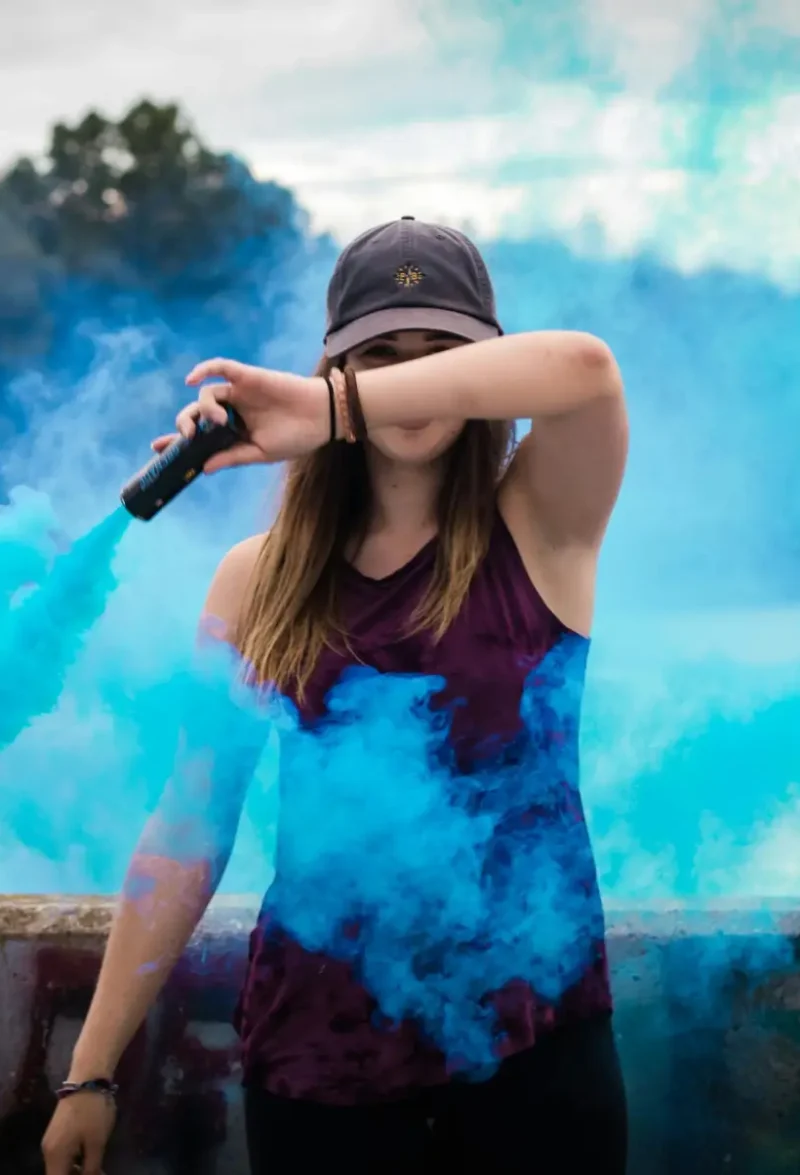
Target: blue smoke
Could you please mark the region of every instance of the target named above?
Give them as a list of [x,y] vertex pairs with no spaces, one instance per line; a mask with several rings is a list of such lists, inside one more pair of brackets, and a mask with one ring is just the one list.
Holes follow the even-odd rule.
[[[606,891],[625,898],[680,893],[759,892],[791,896],[799,885],[789,852],[772,855],[767,845],[790,837],[795,814],[798,672],[794,543],[800,495],[792,447],[799,407],[786,385],[797,356],[794,330],[800,302],[760,282],[715,275],[683,278],[642,259],[631,264],[578,261],[558,245],[543,243],[489,250],[508,327],[585,324],[612,340],[627,378],[632,420],[631,467],[604,553],[583,726],[583,780]],[[89,807],[101,806],[105,795],[91,792],[96,761],[106,760],[131,808],[129,825],[89,849],[92,866],[59,877],[61,887],[115,889],[136,826],[154,795],[146,760],[163,754],[146,721],[160,712],[175,662],[185,657],[214,564],[231,543],[269,522],[268,477],[256,469],[196,485],[151,524],[129,527],[114,561],[116,587],[77,664],[67,672],[59,706],[5,751],[4,768],[18,781],[42,779],[51,808],[59,808],[63,773],[81,781]],[[89,331],[94,353],[87,374],[65,367],[57,381],[29,374],[12,389],[27,411],[28,431],[3,457],[7,480],[22,487],[1,514],[4,542],[0,585],[6,601],[18,582],[38,583],[61,544],[95,525],[129,474],[147,457],[147,436],[168,426],[180,398],[180,383],[161,370],[158,358],[176,344],[162,322],[150,320],[115,333]],[[296,315],[273,350],[296,369],[308,369],[315,356],[308,316]],[[92,755],[80,745],[68,707],[79,706],[95,730]],[[229,888],[254,887],[261,874],[241,857],[229,875]],[[39,888],[41,861],[26,875],[15,866],[1,887]],[[24,829],[7,825],[6,862],[16,861]],[[323,270],[308,279],[302,295],[321,306]],[[242,826],[259,843],[261,820]],[[716,358],[726,383],[712,379]],[[531,273],[547,274],[547,282],[530,282]]]
[[[580,969],[581,910],[563,876],[569,838],[529,844],[488,890],[480,867],[498,826],[491,802],[473,812],[451,801],[461,781],[434,765],[444,732],[427,721],[425,704],[438,682],[354,673],[329,699],[336,722],[313,738],[300,729],[290,707],[261,709],[233,688],[237,666],[193,651],[193,630],[214,565],[231,543],[268,524],[270,477],[255,469],[193,486],[152,523],[128,525],[113,509],[120,484],[145,460],[148,435],[168,428],[180,399],[179,362],[206,354],[203,332],[182,334],[144,305],[127,325],[104,323],[87,300],[80,348],[63,349],[45,372],[28,372],[10,390],[25,429],[3,455],[9,503],[0,509],[0,640],[3,668],[0,768],[0,891],[115,892],[149,813],[169,850],[183,857],[223,851],[213,838],[239,820],[224,804],[209,822],[202,781],[211,770],[232,795],[241,775],[253,776],[224,890],[261,896],[279,864],[283,881],[271,894],[282,919],[306,945],[342,954],[352,949],[339,930],[353,909],[365,916],[358,966],[388,1017],[413,1012],[448,1050],[484,1063],[490,1032],[475,995],[521,973],[555,996]],[[559,244],[537,242],[487,249],[508,329],[557,326],[593,329],[612,342],[627,378],[633,431],[631,467],[605,553],[581,725],[582,785],[605,901],[630,906],[654,900],[793,898],[800,892],[796,847],[800,826],[800,629],[796,587],[800,483],[795,456],[800,410],[796,386],[800,301],[760,281],[718,273],[684,277],[643,256],[631,262],[578,260]],[[296,300],[281,315],[279,336],[254,357],[303,371],[314,362],[327,264],[285,278]],[[521,772],[482,782],[500,809],[528,798],[543,778],[529,759]],[[568,644],[539,669],[556,680],[549,703],[574,715],[576,676],[559,677]],[[537,695],[527,690],[521,716],[535,731]],[[290,773],[297,786],[281,795],[278,770]],[[479,950],[489,921],[496,950]],[[740,947],[719,941],[718,962]]]
[[[41,584],[25,592],[25,580],[10,585],[19,590],[12,595],[0,628],[0,663],[11,669],[0,690],[0,749],[9,745],[30,721],[52,712],[60,696],[65,672],[78,656],[87,633],[103,613],[109,594],[116,585],[111,572],[111,558],[131,518],[121,507],[73,545],[69,552],[57,557]],[[29,562],[31,571],[36,571],[36,548],[21,546],[18,538],[10,543],[8,571],[20,573]],[[0,534],[0,553],[4,545]]]
[[[526,737],[515,740],[514,764],[499,768],[496,761],[464,777],[453,771],[446,751],[449,726],[429,703],[444,684],[443,679],[384,675],[360,668],[345,675],[328,699],[329,720],[314,732],[290,723],[281,740],[287,784],[282,800],[278,875],[268,908],[309,949],[346,959],[375,996],[383,1015],[394,1021],[412,1015],[450,1056],[484,1067],[493,1057],[492,1011],[481,999],[513,979],[527,978],[545,999],[554,1000],[580,978],[602,929],[600,911],[585,900],[593,869],[583,825],[565,816],[561,789],[576,787],[573,734],[577,729],[587,645],[578,638],[567,638],[538,665],[526,683],[521,710]],[[545,720],[553,739],[540,738]],[[357,921],[358,935],[347,931]]]

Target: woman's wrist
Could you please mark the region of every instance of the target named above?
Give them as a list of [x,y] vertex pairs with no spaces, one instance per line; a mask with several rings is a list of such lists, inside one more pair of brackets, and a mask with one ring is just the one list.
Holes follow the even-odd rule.
[[115,1070],[115,1066],[108,1064],[87,1065],[83,1064],[72,1064],[65,1079],[66,1083],[82,1084],[89,1081],[102,1080],[113,1082]]
[[[323,376],[308,377],[308,386],[310,407],[309,414],[313,419],[314,450],[325,447],[332,440],[331,429],[330,392],[327,378]],[[339,422],[333,421],[337,428]]]
[[76,1048],[65,1080],[70,1083],[80,1083],[97,1079],[113,1080],[114,1074],[117,1064],[117,1060],[108,1054],[88,1050],[82,1053]]

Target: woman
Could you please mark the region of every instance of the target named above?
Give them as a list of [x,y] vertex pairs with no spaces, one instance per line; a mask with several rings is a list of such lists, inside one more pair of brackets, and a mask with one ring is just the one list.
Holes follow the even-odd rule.
[[[457,1059],[443,1053],[436,1025],[379,1017],[380,1007],[354,961],[306,950],[279,917],[282,859],[251,942],[250,963],[236,1018],[243,1045],[249,1151],[254,1175],[319,1169],[324,1161],[351,1171],[624,1172],[626,1159],[626,1103],[611,1027],[611,1003],[597,887],[575,779],[547,780],[548,803],[497,812],[503,774],[532,763],[540,786],[550,760],[541,748],[568,742],[561,764],[576,758],[576,724],[556,730],[553,705],[537,703],[535,670],[559,647],[571,647],[579,687],[591,624],[598,553],[622,478],[627,448],[627,424],[620,375],[608,346],[586,333],[538,332],[502,337],[488,273],[475,247],[460,233],[406,217],[363,234],[343,252],[330,283],[324,362],[310,379],[219,360],[199,364],[186,382],[202,390],[176,419],[180,434],[191,435],[199,418],[224,419],[219,401],[235,404],[247,427],[247,440],[209,462],[207,472],[251,462],[289,462],[283,499],[271,533],[240,543],[221,561],[205,607],[260,681],[271,683],[295,702],[307,727],[324,727],[327,696],[348,666],[361,663],[383,673],[436,675],[446,681],[437,703],[448,709],[453,779],[472,782],[470,804],[486,802],[480,783],[492,771],[495,833],[485,864],[486,891],[494,893],[532,837],[540,847],[568,827],[571,858],[559,857],[572,920],[556,919],[572,971],[555,958],[547,975],[562,975],[560,989],[514,973],[479,1002],[491,1011],[495,1066],[492,1075],[460,1073]],[[246,784],[244,780],[227,824],[208,835],[225,848],[192,866],[136,854],[131,872],[157,874],[148,917],[123,897],[110,937],[96,993],[74,1054],[69,1082],[110,1082],[115,1066],[205,909],[227,861]],[[92,1084],[62,1099],[44,1140],[48,1175],[66,1175],[72,1155],[84,1149],[84,1172],[95,1175],[113,1119],[113,1098]],[[530,418],[533,428],[512,453],[512,420]],[[490,921],[483,953],[491,963],[494,946]],[[154,958],[167,960],[159,972],[142,966]],[[292,780],[283,772],[282,795],[291,795]],[[528,727],[520,715],[526,689]]]

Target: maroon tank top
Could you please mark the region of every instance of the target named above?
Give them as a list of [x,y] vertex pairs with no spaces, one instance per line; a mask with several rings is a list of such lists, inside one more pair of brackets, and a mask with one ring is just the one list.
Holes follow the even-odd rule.
[[[343,570],[342,615],[353,653],[324,652],[309,684],[300,719],[311,729],[330,720],[326,700],[345,670],[360,662],[381,674],[435,675],[446,683],[434,699],[451,713],[447,736],[455,782],[471,794],[464,800],[474,809],[493,804],[496,830],[486,868],[495,880],[526,854],[539,852],[549,839],[560,845],[564,887],[546,895],[520,932],[530,938],[534,958],[537,925],[565,926],[563,959],[572,959],[572,972],[532,966],[530,975],[514,975],[480,1001],[490,1012],[497,1060],[532,1046],[541,1033],[572,1019],[610,1012],[611,1000],[600,897],[578,789],[578,716],[589,642],[565,628],[544,603],[531,582],[507,527],[498,513],[487,555],[475,576],[461,613],[437,644],[426,632],[409,634],[409,618],[429,582],[435,560],[436,539],[425,546],[406,565],[381,580],[370,579],[348,565]],[[341,1105],[388,1101],[449,1080],[458,1065],[414,1019],[388,1018],[352,958],[304,948],[281,920],[280,887],[293,884],[283,877],[280,824],[275,876],[251,937],[248,969],[234,1020],[242,1041],[244,1079],[283,1096]],[[281,767],[281,802],[292,790],[291,770]],[[483,951],[506,950],[507,942],[493,942],[491,917]],[[369,763],[364,763],[364,788],[370,787]],[[491,795],[480,783],[491,774]],[[564,894],[569,889],[571,909],[567,916]],[[444,872],[440,881],[446,895],[449,877]],[[574,918],[577,892],[582,916]]]

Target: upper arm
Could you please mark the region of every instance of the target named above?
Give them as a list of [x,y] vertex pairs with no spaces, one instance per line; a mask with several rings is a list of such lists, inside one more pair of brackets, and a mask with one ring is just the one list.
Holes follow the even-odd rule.
[[[189,862],[200,860],[215,862],[215,869],[222,870],[233,845],[249,780],[262,749],[264,736],[260,725],[234,706],[223,704],[214,673],[209,682],[202,671],[192,682],[193,693],[182,725],[174,768],[140,842],[139,851]],[[199,626],[198,641],[202,649],[218,641],[231,641],[264,538],[259,534],[236,545],[221,560],[209,588]]]
[[621,377],[614,357],[605,350],[605,365],[585,376],[597,382],[584,401],[573,404],[561,414],[548,414],[533,421],[531,431],[521,442],[510,466],[502,492],[517,499],[517,514],[523,509],[550,546],[599,548],[621,486],[628,450],[628,423]]
[[223,640],[230,640],[238,622],[259,554],[262,548],[265,536],[261,534],[247,538],[230,549],[218,565],[207,594],[200,622],[200,635]]

